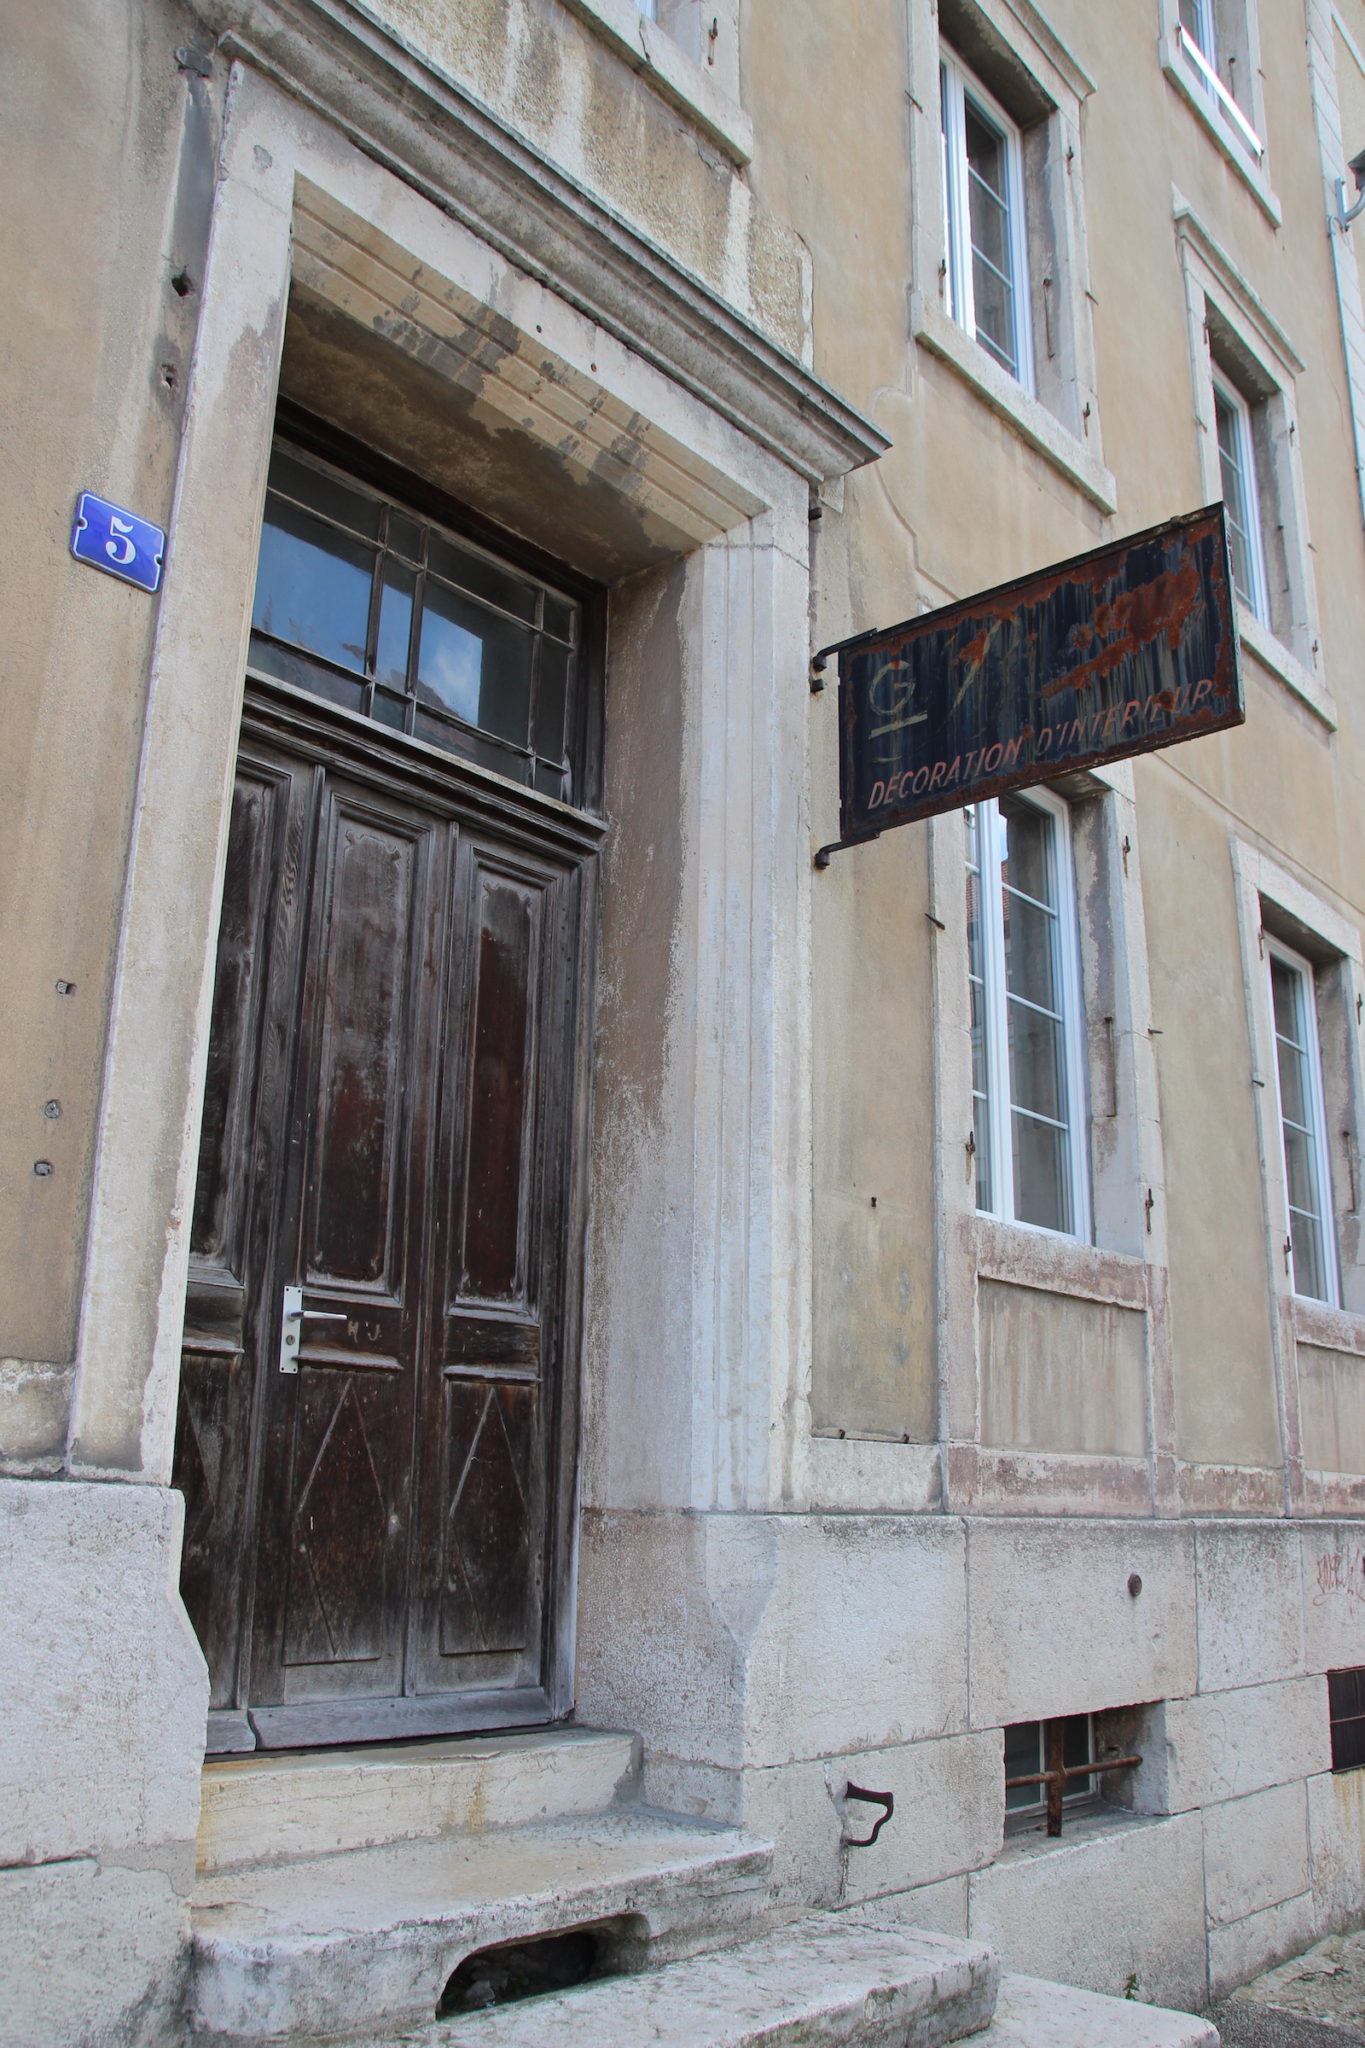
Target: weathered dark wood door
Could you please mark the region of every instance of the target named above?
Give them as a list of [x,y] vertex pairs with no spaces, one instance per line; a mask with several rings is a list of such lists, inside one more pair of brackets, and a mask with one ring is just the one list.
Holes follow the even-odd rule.
[[413,749],[285,691],[258,690],[247,705],[233,807],[192,1241],[175,1480],[187,1499],[183,1591],[212,1672],[211,1747],[340,1741],[547,1720],[568,1706],[563,1588],[573,1487],[581,1089],[593,837],[560,806],[496,789],[458,762],[413,761]]

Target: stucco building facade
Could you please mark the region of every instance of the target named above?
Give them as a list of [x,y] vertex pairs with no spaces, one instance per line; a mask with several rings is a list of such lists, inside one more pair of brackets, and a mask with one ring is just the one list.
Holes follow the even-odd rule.
[[[282,1808],[207,1851],[193,1962],[191,1904],[201,1814],[305,1751],[333,1818],[359,1798],[364,1745],[517,1737],[483,1828],[541,1811],[525,1789],[562,1727],[628,1732],[627,1790],[643,1804],[765,1844],[762,1896],[780,1911],[868,1905],[1065,1983],[1191,2007],[1362,1912],[1365,1782],[1349,1756],[1349,1674],[1365,1668],[1365,958],[1365,334],[1348,162],[1365,144],[1365,7],[1356,0],[870,0],[858,9],[760,0],[519,0],[89,0],[7,13],[4,351],[8,498],[0,1219],[1,2039],[19,2044],[322,2036],[209,1956],[214,1872],[281,1853]],[[836,691],[811,689],[814,651],[1224,498],[1230,506],[1246,726],[838,852]],[[72,513],[87,490],[167,531],[154,593],[73,558]],[[1081,1762],[1141,1755],[1048,1838],[1029,1787],[1060,1721]],[[867,1850],[849,1782],[895,1795],[893,1820]]]

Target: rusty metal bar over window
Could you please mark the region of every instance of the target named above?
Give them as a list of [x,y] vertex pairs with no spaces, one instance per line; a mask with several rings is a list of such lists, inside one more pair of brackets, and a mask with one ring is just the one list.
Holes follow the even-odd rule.
[[1064,1799],[1068,1782],[1075,1779],[1089,1779],[1105,1772],[1139,1767],[1143,1759],[1136,1754],[1070,1765],[1064,1763],[1065,1719],[1059,1718],[1041,1723],[1048,1768],[1042,1771],[1006,1777],[1005,1791],[1029,1785],[1046,1786],[1046,1831],[1049,1836],[1061,1836]]

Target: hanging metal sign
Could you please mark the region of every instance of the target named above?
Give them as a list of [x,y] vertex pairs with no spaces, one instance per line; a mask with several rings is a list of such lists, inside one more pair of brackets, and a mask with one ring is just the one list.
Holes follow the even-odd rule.
[[821,866],[838,847],[861,843],[892,827],[1028,785],[1240,724],[1244,712],[1223,505],[1218,504],[881,632],[863,634],[822,652],[839,658],[841,838],[816,856]]

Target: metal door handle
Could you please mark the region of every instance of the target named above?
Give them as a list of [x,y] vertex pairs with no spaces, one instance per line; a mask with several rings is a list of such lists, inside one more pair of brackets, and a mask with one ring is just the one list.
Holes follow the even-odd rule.
[[305,1319],[349,1321],[350,1317],[344,1312],[323,1311],[304,1307],[303,1290],[301,1286],[286,1286],[283,1291],[281,1333],[278,1366],[280,1373],[297,1375],[301,1323]]

